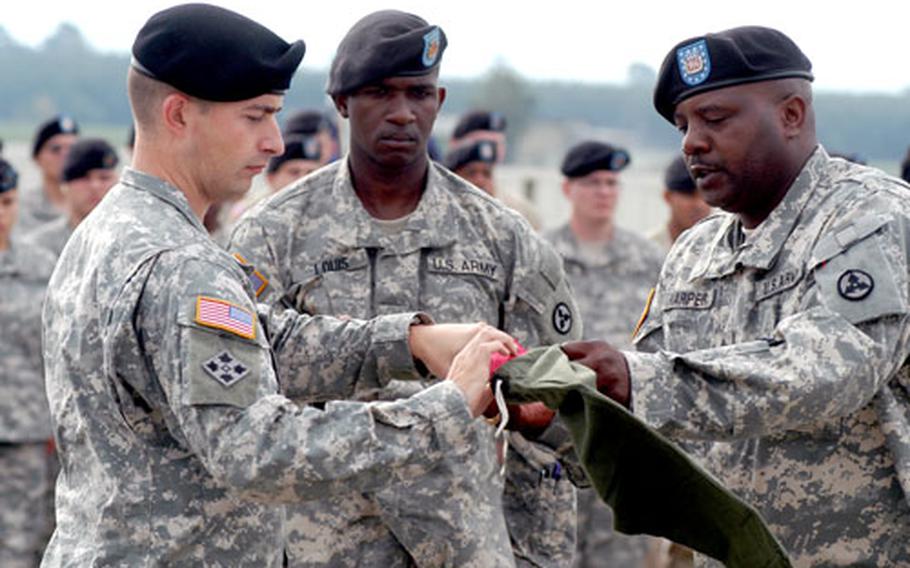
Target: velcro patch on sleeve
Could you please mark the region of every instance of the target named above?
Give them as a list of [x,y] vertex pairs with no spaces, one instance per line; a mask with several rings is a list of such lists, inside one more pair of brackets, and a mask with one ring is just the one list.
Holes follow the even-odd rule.
[[200,325],[229,332],[250,340],[256,339],[256,315],[249,310],[225,300],[204,296],[197,296],[194,322]]

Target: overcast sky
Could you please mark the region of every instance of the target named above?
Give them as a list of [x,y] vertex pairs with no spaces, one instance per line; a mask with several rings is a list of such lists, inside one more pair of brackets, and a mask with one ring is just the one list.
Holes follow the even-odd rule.
[[[347,0],[215,1],[261,22],[286,39],[305,39],[308,48],[303,67],[326,68],[341,37],[357,19],[376,9],[393,8],[414,12],[445,30],[450,42],[443,62],[443,76],[478,76],[496,62],[504,62],[529,78],[623,83],[630,63],[641,62],[657,69],[666,53],[678,40],[747,23],[775,27],[792,36],[813,62],[817,89],[896,93],[910,89],[910,66],[907,62],[910,4],[906,0],[816,3],[797,0],[707,0],[647,1],[559,0],[536,3],[489,0],[455,0],[443,2]],[[75,23],[94,47],[102,51],[127,52],[138,29],[152,13],[175,3],[155,0],[97,1],[46,1],[14,0],[4,2],[0,23],[15,40],[34,46],[39,44],[63,22]]]

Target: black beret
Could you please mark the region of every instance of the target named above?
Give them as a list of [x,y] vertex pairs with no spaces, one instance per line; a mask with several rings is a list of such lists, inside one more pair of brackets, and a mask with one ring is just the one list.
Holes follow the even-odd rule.
[[267,167],[267,172],[272,173],[276,171],[286,162],[292,160],[300,160],[319,161],[321,158],[321,145],[319,139],[314,136],[298,135],[292,135],[285,138],[285,150],[283,154],[271,158]]
[[331,95],[349,94],[364,86],[376,83],[386,78],[400,76],[421,76],[429,73],[438,67],[447,44],[445,33],[437,26],[430,25],[419,16],[394,10],[383,10],[367,15],[356,23],[341,41],[332,63],[327,91]]
[[567,177],[571,178],[584,176],[599,170],[605,170],[617,172],[625,168],[631,161],[628,153],[623,149],[611,146],[611,145],[595,141],[587,141],[576,145],[569,150],[562,163],[561,172]]
[[17,188],[18,180],[18,174],[11,164],[0,157],[0,194]]
[[40,125],[35,135],[33,143],[32,156],[35,157],[39,153],[46,142],[51,138],[59,134],[78,134],[79,130],[78,126],[74,120],[67,116],[62,115],[53,118]]
[[501,113],[484,111],[472,111],[461,117],[455,127],[453,134],[453,138],[458,139],[472,132],[479,131],[488,131],[503,132],[506,128],[506,119]]
[[96,138],[78,140],[71,148],[63,165],[63,181],[67,182],[85,177],[92,169],[114,169],[119,162],[116,152],[106,141]]
[[140,30],[132,47],[132,66],[136,71],[167,84],[189,95],[208,101],[223,102],[247,100],[264,94],[281,93],[288,89],[292,77],[304,55],[305,43],[299,40],[290,45],[267,28],[241,15],[223,8],[205,4],[185,4],[169,8],[153,15]]
[[449,169],[453,171],[467,164],[478,161],[488,163],[495,163],[497,160],[497,146],[495,142],[487,140],[481,140],[473,143],[456,147],[447,153],[445,159],[445,166]]
[[790,38],[777,30],[755,26],[744,26],[686,40],[676,45],[663,60],[653,97],[653,103],[659,114],[672,123],[674,110],[677,104],[690,97],[708,91],[746,83],[787,78],[800,78],[813,80],[810,61]]
[[329,129],[328,120],[321,112],[313,110],[301,110],[290,116],[286,121],[282,130],[283,134],[288,135],[294,134],[309,135],[315,134],[323,130]]
[[694,193],[696,189],[695,183],[691,176],[687,165],[683,156],[678,156],[666,167],[664,178],[664,185],[667,190],[688,194]]

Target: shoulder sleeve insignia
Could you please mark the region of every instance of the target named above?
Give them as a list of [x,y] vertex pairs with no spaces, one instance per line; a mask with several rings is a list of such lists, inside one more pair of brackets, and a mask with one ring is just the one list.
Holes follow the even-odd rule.
[[267,287],[270,281],[259,271],[254,268],[243,256],[238,253],[234,253],[233,255],[240,264],[247,269],[248,277],[253,287],[257,299]]
[[256,317],[251,311],[227,301],[204,296],[197,296],[195,322],[200,325],[226,331],[247,339],[256,339]]

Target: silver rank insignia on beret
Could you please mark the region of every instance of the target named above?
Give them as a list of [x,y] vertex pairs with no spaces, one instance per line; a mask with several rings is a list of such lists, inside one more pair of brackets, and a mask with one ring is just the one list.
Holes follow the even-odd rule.
[[73,133],[75,130],[75,122],[70,117],[64,116],[59,119],[59,123],[58,125],[61,133]]
[[711,62],[707,46],[706,41],[703,39],[677,49],[676,56],[681,78],[688,86],[694,86],[702,83],[709,77],[711,70]]
[[616,171],[620,170],[626,166],[629,161],[629,155],[622,151],[614,151],[610,157],[610,171]]
[[229,387],[236,383],[249,374],[250,369],[244,364],[235,358],[230,352],[225,350],[202,363],[204,371],[225,387]]
[[304,158],[310,160],[318,160],[320,156],[321,150],[319,140],[314,137],[310,137],[305,140],[303,144],[303,150]]
[[438,27],[434,27],[432,30],[423,36],[424,44],[424,48],[422,56],[422,62],[425,67],[431,67],[435,64],[439,54],[440,42],[440,31]]
[[480,158],[485,161],[493,161],[495,158],[495,148],[491,142],[485,142],[481,143],[478,149],[479,151]]

